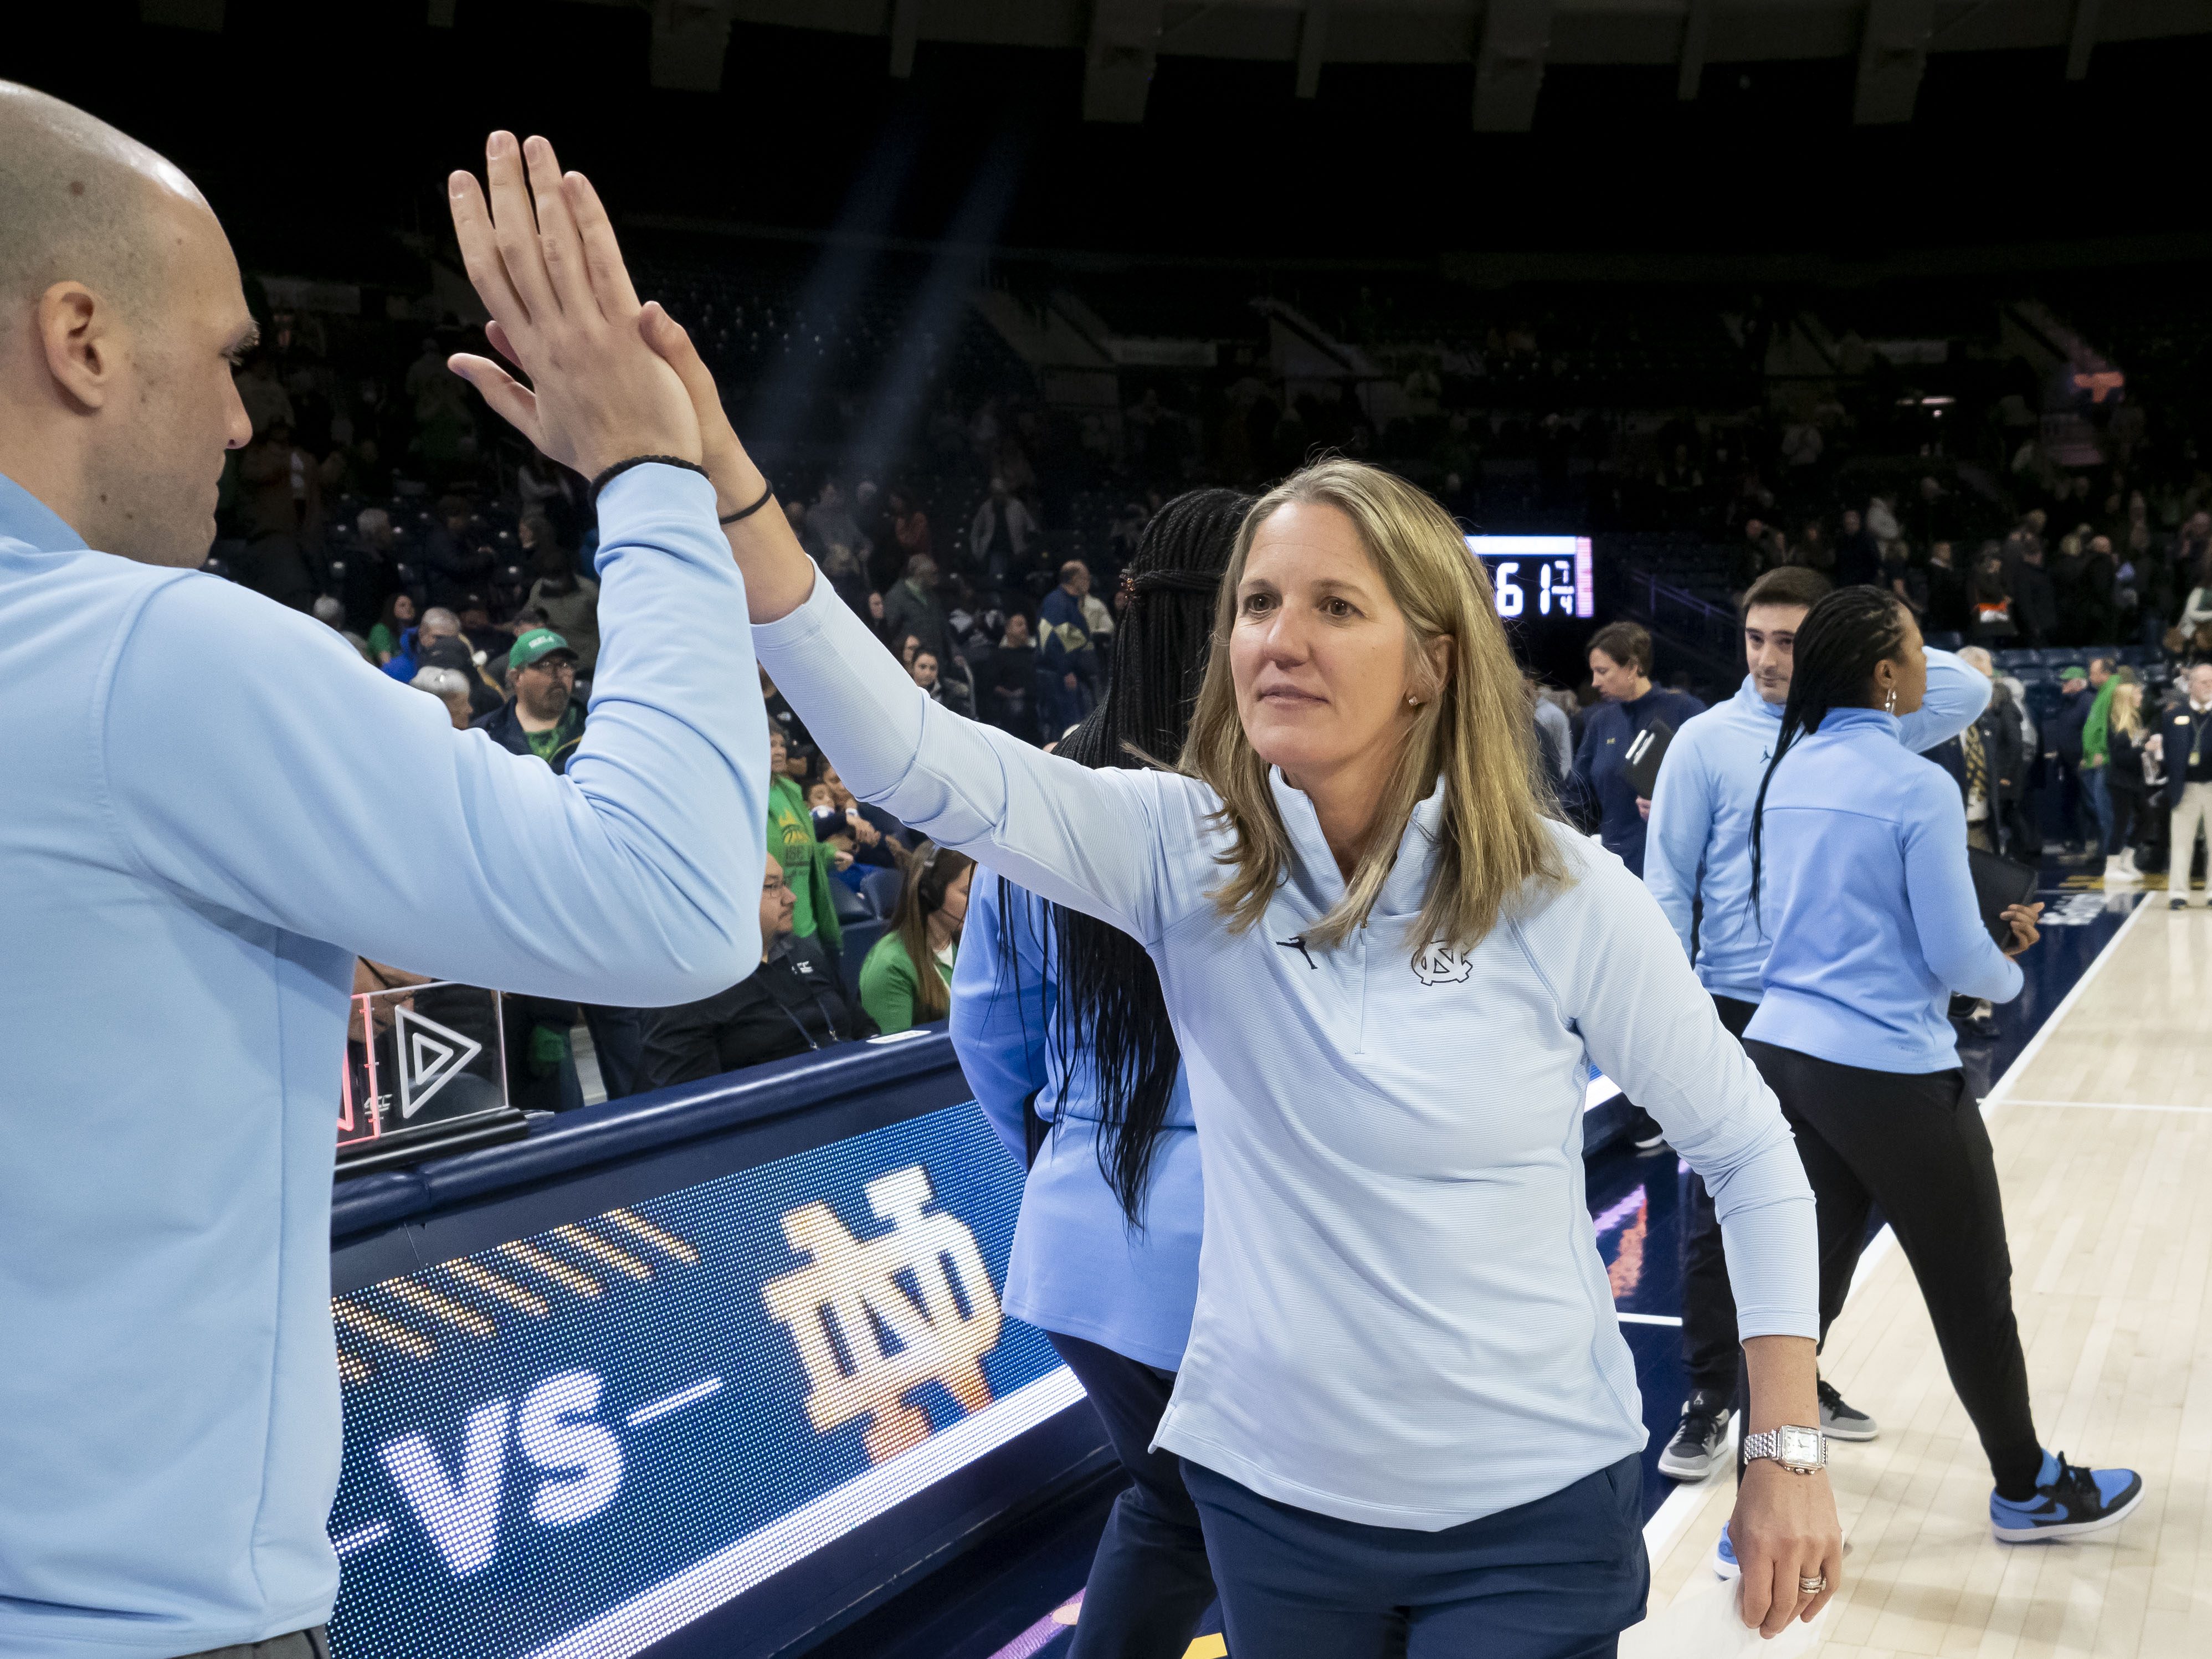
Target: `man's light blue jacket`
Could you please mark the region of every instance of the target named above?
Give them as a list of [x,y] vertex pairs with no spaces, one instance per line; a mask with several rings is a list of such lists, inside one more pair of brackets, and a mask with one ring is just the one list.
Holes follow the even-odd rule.
[[[1771,934],[1757,926],[1751,905],[1749,835],[1753,808],[1780,730],[1782,706],[1764,702],[1748,675],[1733,697],[1683,724],[1668,746],[1656,781],[1645,848],[1644,880],[1695,964],[1699,979],[1712,994],[1756,1004]],[[1978,719],[1993,693],[1990,679],[1950,653],[1929,649],[1927,689],[1921,709],[1895,722],[1900,744],[1916,754],[1942,744]]]
[[703,477],[646,465],[619,477],[600,496],[603,653],[586,734],[565,776],[452,725],[443,704],[382,674],[325,624],[210,575],[99,553],[33,496],[0,477],[0,683],[7,732],[0,813],[0,1653],[10,1659],[173,1656],[257,1642],[325,1620],[339,1581],[325,1523],[339,1472],[341,1399],[329,1299],[331,1170],[355,957],[539,997],[636,1006],[686,1001],[725,987],[756,963],[768,744],[741,586]]

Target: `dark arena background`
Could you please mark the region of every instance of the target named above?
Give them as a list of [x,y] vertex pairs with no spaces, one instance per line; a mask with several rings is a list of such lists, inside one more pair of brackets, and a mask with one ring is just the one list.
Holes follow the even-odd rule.
[[[1010,616],[1036,612],[1074,560],[1105,596],[1162,501],[1200,483],[1258,489],[1327,450],[1376,461],[1428,489],[1464,525],[1533,684],[1582,730],[1595,629],[1628,620],[1650,631],[1653,680],[1717,702],[1744,675],[1738,597],[1777,564],[1896,586],[1934,645],[1987,644],[2033,729],[2014,829],[2051,908],[2021,1000],[1957,1022],[1976,1096],[2043,1109],[2073,1084],[2018,1082],[2107,959],[2148,939],[2192,871],[2147,828],[2125,882],[2109,869],[2067,739],[2068,665],[2099,652],[2163,697],[2212,640],[2193,620],[2212,507],[2212,237],[2203,192],[2212,8],[2197,0],[78,0],[9,17],[0,70],[143,138],[192,175],[232,235],[263,343],[240,377],[257,438],[233,457],[209,569],[387,647],[395,599],[451,570],[468,636],[499,655],[524,622],[547,539],[588,550],[595,534],[580,480],[543,464],[442,363],[486,345],[445,205],[448,170],[481,167],[487,131],[545,134],[610,204],[639,288],[690,329],[805,544],[863,611],[923,551],[944,568],[958,654],[939,673],[971,706]],[[609,1032],[568,1008],[544,1099],[378,1147],[376,1065],[424,1099],[471,1065],[496,1083],[550,1019],[508,1009],[360,1053],[348,1082],[332,1267],[349,1437],[333,1533],[345,1567],[331,1646],[339,1659],[1016,1658],[1065,1654],[1104,1514],[1124,1480],[1081,1389],[1039,1334],[999,1309],[1022,1188],[937,1024],[659,1090],[619,1073]],[[1655,1585],[1672,1595],[1726,1511],[1656,1471],[1683,1398],[1678,1231],[1688,1171],[1601,1077],[1585,1118],[1588,1200],[1644,1392]],[[2179,1625],[2066,1625],[1867,1592],[1822,1651],[1869,1656],[1988,1624],[2028,1653],[2185,1654]],[[898,892],[858,873],[836,896],[850,981]],[[1910,1574],[1910,1497],[1884,1487],[1853,1547]],[[2203,981],[2202,933],[2130,992],[2136,1012]],[[1900,1401],[1883,1447],[1903,1492],[1922,1450]],[[2019,536],[2048,544],[2047,580],[2017,580]],[[2200,988],[2160,1028],[2204,1030]],[[1190,1654],[1229,1651],[1211,1617]]]

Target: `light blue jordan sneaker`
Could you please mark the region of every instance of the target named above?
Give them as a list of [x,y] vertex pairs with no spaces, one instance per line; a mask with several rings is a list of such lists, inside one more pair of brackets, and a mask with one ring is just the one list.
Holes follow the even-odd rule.
[[2094,1469],[2069,1465],[2061,1454],[2046,1452],[2037,1480],[2037,1493],[2033,1499],[2015,1503],[1992,1493],[1989,1509],[1994,1535],[2001,1541],[2020,1543],[2076,1537],[2117,1525],[2139,1504],[2144,1495],[2144,1485],[2137,1472],[2124,1468]]

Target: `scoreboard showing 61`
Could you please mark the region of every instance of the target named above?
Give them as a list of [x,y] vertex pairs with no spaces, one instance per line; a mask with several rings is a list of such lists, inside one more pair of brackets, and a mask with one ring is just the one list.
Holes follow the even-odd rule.
[[1566,536],[1469,536],[1465,538],[1471,552],[1482,560],[1491,576],[1498,615],[1507,620],[1590,618],[1595,611],[1591,544],[1588,538]]

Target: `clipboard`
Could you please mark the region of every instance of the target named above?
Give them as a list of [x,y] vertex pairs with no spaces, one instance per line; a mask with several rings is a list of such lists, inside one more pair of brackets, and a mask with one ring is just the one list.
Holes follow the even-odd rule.
[[2001,948],[2012,944],[2014,936],[2009,924],[2003,920],[2003,911],[2011,905],[2032,903],[2039,885],[2039,873],[2032,867],[1980,848],[1969,847],[1966,852],[1978,910],[1990,933]]
[[1653,798],[1660,767],[1675,731],[1664,719],[1656,718],[1632,738],[1624,755],[1624,770],[1638,797],[1646,799]]

